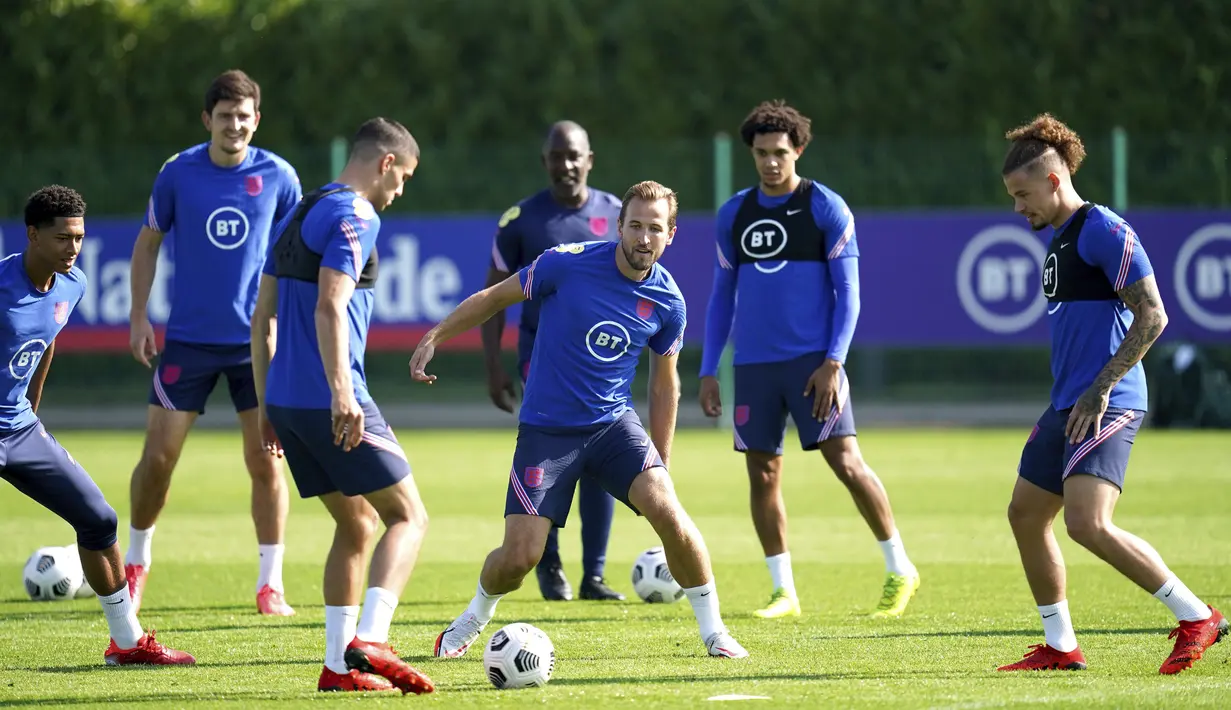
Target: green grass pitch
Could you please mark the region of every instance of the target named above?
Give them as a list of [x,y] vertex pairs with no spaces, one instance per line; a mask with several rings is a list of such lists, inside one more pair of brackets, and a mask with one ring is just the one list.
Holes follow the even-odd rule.
[[[921,570],[923,586],[903,619],[887,622],[863,618],[876,602],[883,576],[882,557],[846,493],[815,454],[787,453],[785,492],[790,514],[790,540],[804,616],[770,622],[749,616],[770,594],[767,571],[750,522],[742,462],[719,431],[681,431],[673,457],[676,488],[709,543],[726,622],[753,657],[737,662],[706,658],[688,605],[546,603],[533,583],[504,599],[481,644],[502,624],[523,620],[543,628],[555,643],[559,663],[553,681],[542,690],[496,691],[482,675],[480,643],[462,660],[438,661],[429,657],[435,636],[468,603],[484,555],[498,543],[513,432],[400,432],[432,520],[422,554],[399,608],[390,639],[406,658],[434,678],[438,693],[418,698],[387,694],[361,699],[314,692],[323,657],[322,561],[331,537],[331,525],[319,503],[292,498],[286,561],[287,597],[300,613],[291,619],[263,619],[254,612],[256,546],[248,512],[248,487],[234,434],[200,432],[192,435],[173,484],[171,502],[159,523],[142,621],[170,645],[196,654],[195,668],[132,669],[103,666],[107,630],[96,600],[36,604],[24,600],[19,570],[38,546],[71,544],[71,529],[5,485],[0,493],[0,707],[59,705],[269,707],[355,703],[502,707],[704,707],[713,696],[740,694],[771,698],[742,702],[758,707],[933,708],[1066,707],[1226,707],[1231,704],[1231,643],[1218,644],[1195,668],[1176,677],[1158,676],[1174,620],[1162,605],[1062,536],[1069,573],[1069,601],[1090,670],[1078,673],[1014,675],[995,673],[995,666],[1018,659],[1042,634],[1004,515],[1024,431],[875,431],[860,436],[865,454],[888,488],[908,552]],[[1231,612],[1231,436],[1225,433],[1169,433],[1141,432],[1116,522],[1154,543],[1171,567],[1206,601]],[[127,545],[128,477],[141,443],[139,435],[64,432],[60,439],[94,476],[120,514],[122,545]],[[629,570],[638,552],[657,543],[648,525],[620,507],[609,550],[608,578],[631,597]],[[561,535],[563,557],[575,585],[581,570],[576,514]]]

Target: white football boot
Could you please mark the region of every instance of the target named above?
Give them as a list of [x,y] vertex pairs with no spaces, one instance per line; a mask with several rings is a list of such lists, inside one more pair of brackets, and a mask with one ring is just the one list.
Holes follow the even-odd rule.
[[444,631],[439,635],[435,642],[434,653],[435,657],[450,658],[457,658],[463,656],[469,648],[478,638],[487,624],[479,621],[471,612],[467,611],[460,616]]
[[705,642],[709,655],[714,657],[731,658],[744,658],[750,655],[726,630],[709,635]]

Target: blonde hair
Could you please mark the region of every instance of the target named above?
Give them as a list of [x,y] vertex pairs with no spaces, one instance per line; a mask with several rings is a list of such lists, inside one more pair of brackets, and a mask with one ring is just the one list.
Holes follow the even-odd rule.
[[623,225],[624,220],[628,205],[634,198],[653,203],[659,200],[666,200],[668,204],[668,229],[675,229],[678,211],[678,197],[675,191],[655,181],[646,180],[633,185],[626,192],[623,198],[619,218],[619,224]]

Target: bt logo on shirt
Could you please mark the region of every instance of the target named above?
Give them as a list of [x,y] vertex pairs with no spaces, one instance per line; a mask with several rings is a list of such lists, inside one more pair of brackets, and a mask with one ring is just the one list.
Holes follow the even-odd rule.
[[33,372],[46,349],[47,345],[43,339],[32,339],[22,344],[10,359],[8,368],[11,375],[14,379],[21,380],[25,379]]
[[586,337],[586,347],[593,357],[602,362],[612,362],[618,359],[627,352],[630,342],[630,334],[624,326],[614,321],[600,321],[589,330]]
[[244,244],[249,235],[249,219],[239,208],[224,206],[213,211],[206,220],[206,234],[211,243],[218,248],[224,250],[233,250]]
[[780,222],[772,219],[761,219],[751,224],[746,228],[741,236],[739,244],[742,251],[750,258],[756,260],[753,266],[760,272],[770,274],[779,271],[786,265],[786,261],[780,261],[776,264],[768,265],[763,261],[773,258],[783,251],[787,244],[789,237],[785,228]]

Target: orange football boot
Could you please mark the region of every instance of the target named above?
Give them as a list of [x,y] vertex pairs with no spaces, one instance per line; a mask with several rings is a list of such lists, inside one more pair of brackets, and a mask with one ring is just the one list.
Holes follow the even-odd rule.
[[257,594],[257,607],[260,614],[272,616],[293,616],[296,612],[285,600],[283,592],[265,584]]
[[1020,671],[1057,670],[1083,670],[1087,669],[1086,660],[1079,647],[1067,653],[1063,653],[1045,644],[1037,644],[1030,646],[1032,650],[1025,654],[1022,660],[1015,663],[999,667],[997,671]]
[[195,665],[196,661],[194,657],[188,653],[167,648],[155,640],[155,633],[152,629],[141,638],[133,649],[120,649],[112,639],[105,653],[105,662],[109,665]]
[[318,692],[360,692],[393,690],[393,686],[389,681],[379,676],[360,672],[356,670],[351,670],[346,674],[338,674],[324,666],[318,683]]
[[1203,656],[1204,652],[1228,634],[1229,626],[1228,620],[1219,611],[1209,607],[1212,613],[1209,618],[1199,621],[1180,621],[1178,627],[1171,632],[1168,638],[1176,638],[1173,651],[1160,668],[1160,674],[1176,674],[1190,667]]
[[133,607],[134,614],[138,613],[141,606],[144,587],[146,582],[147,574],[146,568],[141,565],[125,564],[125,577],[129,588],[130,596]]
[[356,637],[350,643],[345,653],[345,658],[348,668],[384,677],[405,694],[409,693],[422,694],[434,692],[434,685],[429,678],[402,660],[388,643],[365,642]]

